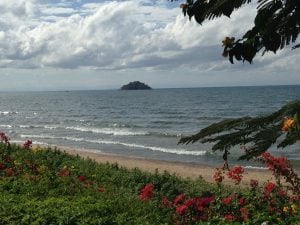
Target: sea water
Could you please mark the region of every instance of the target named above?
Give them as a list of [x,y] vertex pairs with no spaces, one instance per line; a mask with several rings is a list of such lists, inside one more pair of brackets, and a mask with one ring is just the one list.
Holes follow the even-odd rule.
[[[163,89],[128,91],[113,90],[93,91],[37,92],[0,92],[0,131],[7,133],[11,140],[17,143],[21,143],[28,139],[32,140],[37,144],[46,144],[64,146],[111,154],[183,162],[202,163],[214,165],[222,163],[221,152],[212,152],[211,148],[212,144],[204,144],[198,143],[187,145],[177,145],[181,136],[190,135],[209,125],[227,118],[236,118],[246,116],[258,116],[265,115],[279,109],[289,101],[300,99],[300,86],[296,86],[226,87],[178,89]],[[300,162],[300,149],[299,144],[285,149],[278,149],[274,145],[271,151],[278,155],[283,155],[296,162]],[[241,151],[238,147],[233,149],[230,158],[232,163],[254,166],[260,166],[252,162],[241,162],[236,159],[241,155]]]

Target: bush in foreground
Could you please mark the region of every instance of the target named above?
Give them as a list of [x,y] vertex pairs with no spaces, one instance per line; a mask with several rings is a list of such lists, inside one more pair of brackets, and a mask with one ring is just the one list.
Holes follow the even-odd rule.
[[[0,133],[0,224],[114,224],[201,224],[296,224],[300,221],[299,198],[299,178],[285,158],[276,158],[268,154],[263,155],[261,159],[274,173],[278,183],[269,182],[259,185],[257,181],[253,180],[249,188],[228,187],[223,185],[223,180],[226,175],[237,185],[241,182],[244,172],[242,167],[235,167],[228,172],[221,170],[216,170],[214,177],[216,184],[209,184],[201,179],[194,181],[186,179],[182,179],[167,173],[161,174],[154,174],[143,172],[137,169],[129,170],[121,168],[116,164],[99,164],[91,160],[85,160],[77,156],[71,156],[56,149],[38,148],[31,148],[32,142],[28,141],[22,146],[10,144],[9,140],[5,134]],[[285,183],[280,182],[285,179]]]

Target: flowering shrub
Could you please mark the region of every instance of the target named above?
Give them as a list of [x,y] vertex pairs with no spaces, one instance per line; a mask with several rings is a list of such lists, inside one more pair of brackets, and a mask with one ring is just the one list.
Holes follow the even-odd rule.
[[275,157],[270,154],[271,153],[266,152],[264,153],[263,153],[260,160],[265,164],[267,165],[268,169],[272,171],[275,177],[277,178],[278,182],[280,182],[280,181],[281,176],[284,180],[292,186],[290,187],[294,192],[298,192],[299,194],[300,188],[300,180],[297,174],[294,170],[291,164],[286,157]]
[[[0,132],[0,142],[4,143],[4,148],[0,145],[0,180],[2,176],[11,177],[20,175],[22,177],[27,180],[34,181],[38,181],[42,175],[51,176],[50,169],[47,165],[38,163],[33,160],[32,156],[28,158],[24,158],[22,162],[13,159],[11,151],[8,151],[11,147],[8,137],[2,132]],[[76,170],[74,170],[74,166],[70,166],[64,165],[61,169],[56,172],[57,178],[62,178],[65,186],[69,182],[73,182],[73,184],[76,184]],[[89,179],[83,175],[78,175],[77,180],[80,184],[77,189],[83,188],[88,188],[95,191],[100,192],[105,192],[105,188],[94,181]],[[30,150],[28,153],[33,153],[44,152],[39,146],[36,151],[36,149],[32,149],[32,140],[27,140],[22,146],[23,149]]]
[[[10,145],[7,136],[2,133],[0,148],[0,204],[2,208],[0,215],[2,224],[109,224],[117,218],[120,224],[203,224],[207,223],[214,224],[296,224],[300,219],[298,183],[299,179],[289,163],[285,158],[280,159],[267,154],[261,157],[261,161],[266,164],[275,176],[279,176],[287,181],[284,185],[278,180],[259,185],[257,180],[251,180],[249,189],[228,188],[222,183],[226,176],[237,184],[242,181],[244,169],[238,166],[226,171],[217,168],[214,178],[217,185],[210,185],[203,181],[195,181],[180,179],[172,175],[149,174],[135,170],[131,172],[113,165],[101,164],[70,156],[55,150],[42,150],[29,149],[24,151],[15,145]],[[143,187],[138,192],[136,187]],[[60,213],[63,207],[64,213]]]
[[[239,185],[243,178],[244,168],[240,166],[233,167],[230,171],[226,172],[221,169],[216,169],[213,177],[219,188],[219,192],[206,197],[187,197],[189,194],[183,193],[175,197],[171,202],[167,197],[163,196],[160,205],[164,208],[168,208],[173,210],[173,216],[174,224],[197,224],[197,222],[213,221],[212,224],[218,224],[222,221],[230,224],[234,222],[239,223],[253,224],[251,221],[256,221],[254,224],[294,224],[290,221],[300,221],[299,205],[299,179],[288,160],[283,157],[275,157],[268,153],[264,153],[261,157],[260,161],[266,164],[273,173],[275,177],[282,177],[291,185],[285,186],[281,184],[280,179],[277,179],[277,183],[267,182],[260,187],[257,180],[251,179],[248,191],[240,191],[236,193],[226,194],[222,183],[226,175],[230,179],[234,181],[235,185]],[[154,196],[149,194],[148,200]],[[153,190],[153,185],[150,190]]]
[[174,218],[176,219],[176,223],[185,224],[190,221],[207,221],[209,217],[209,208],[211,203],[215,200],[215,196],[203,197],[197,197],[187,198],[186,193],[181,193],[183,194],[177,195],[173,201],[171,201],[164,196],[162,198],[162,206],[165,207],[169,208],[174,210]]
[[8,146],[10,146],[10,142],[8,137],[7,137],[5,133],[1,132],[0,133],[0,142],[1,142],[7,145]]

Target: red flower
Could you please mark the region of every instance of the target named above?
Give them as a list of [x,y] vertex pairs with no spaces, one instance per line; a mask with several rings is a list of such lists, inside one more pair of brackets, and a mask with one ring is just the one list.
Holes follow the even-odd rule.
[[283,176],[288,175],[291,168],[290,164],[287,158],[283,157],[275,157],[270,154],[271,153],[266,152],[261,155],[262,157],[263,162],[266,164],[269,169],[269,170],[273,171],[274,174],[283,175]]
[[6,133],[0,132],[0,141],[5,143],[6,145],[10,146],[9,138],[4,134]]
[[209,197],[207,197],[200,199],[201,206],[202,205],[206,207],[208,207],[211,202],[215,200],[215,197],[213,196]]
[[164,196],[162,198],[162,205],[169,208],[173,207],[173,203]]
[[272,192],[274,192],[272,191],[276,188],[276,184],[269,182],[265,185],[264,190],[266,194],[270,194]]
[[5,171],[7,176],[13,176],[14,175],[14,171],[13,168],[7,168]]
[[292,195],[290,198],[292,202],[298,202],[300,200],[300,196],[298,195]]
[[252,189],[256,189],[254,188],[258,187],[258,181],[254,179],[251,179],[250,181],[250,185]]
[[71,176],[71,174],[70,169],[69,171],[66,167],[64,170],[63,168],[60,172],[59,170],[58,176],[63,177]]
[[174,204],[177,205],[183,202],[185,198],[186,194],[184,193],[183,193],[179,195],[174,199]]
[[226,214],[224,217],[225,220],[230,221],[235,221],[236,219],[236,217],[231,214]]
[[102,192],[100,193],[105,192],[105,188],[103,187],[98,187],[98,192]]
[[30,149],[32,146],[32,141],[31,140],[27,140],[23,145],[24,148],[26,149]]
[[226,205],[230,204],[233,200],[234,199],[230,196],[231,197],[227,197],[222,199],[222,203]]
[[243,197],[242,196],[239,200],[239,204],[242,206],[246,205],[247,204],[247,200]]
[[0,170],[4,170],[6,168],[5,164],[1,163],[0,164]]
[[280,189],[280,191],[279,189],[277,193],[278,195],[279,196],[283,197],[287,196],[287,192],[282,189]]
[[154,185],[150,183],[148,185],[147,183],[144,187],[144,188],[141,189],[140,194],[140,200],[145,201],[151,199],[153,197],[153,193]]
[[182,206],[178,206],[176,209],[176,213],[181,216],[184,216],[187,212],[188,211],[188,207],[185,205],[180,205]]
[[224,172],[222,169],[216,168],[215,173],[213,177],[215,181],[217,184],[221,184],[224,178],[223,174]]
[[228,177],[234,180],[235,180],[235,184],[239,184],[241,182],[243,175],[242,175],[244,172],[244,168],[240,166],[237,166],[235,167],[227,173]]
[[248,221],[249,219],[249,212],[247,208],[241,208],[240,210],[242,219],[244,220],[242,221]]
[[197,202],[198,203],[197,199],[198,201],[198,198],[192,198],[187,200],[184,202],[184,206],[185,205],[188,207],[194,206]]
[[87,179],[85,176],[81,175],[79,177],[78,175],[78,180],[82,182],[86,181]]

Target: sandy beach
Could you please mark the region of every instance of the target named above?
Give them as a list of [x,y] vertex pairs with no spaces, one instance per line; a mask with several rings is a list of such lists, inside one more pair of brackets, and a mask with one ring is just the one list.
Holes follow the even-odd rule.
[[[84,158],[89,158],[97,162],[102,163],[117,163],[121,166],[129,169],[138,168],[143,171],[154,172],[157,170],[161,173],[167,171],[172,174],[182,177],[187,177],[192,179],[196,179],[200,177],[204,179],[209,182],[213,182],[213,175],[216,167],[192,163],[175,162],[132,157],[121,156],[101,153],[97,153],[96,150],[76,149],[68,147],[62,146],[55,146],[60,150],[73,155],[78,155]],[[274,178],[269,170],[265,169],[250,169],[246,168],[243,179],[241,183],[243,185],[248,185],[251,179],[257,179],[261,184],[267,181],[274,181]],[[233,184],[233,182],[226,178],[224,182],[226,184]],[[220,164],[219,167],[223,167]]]

